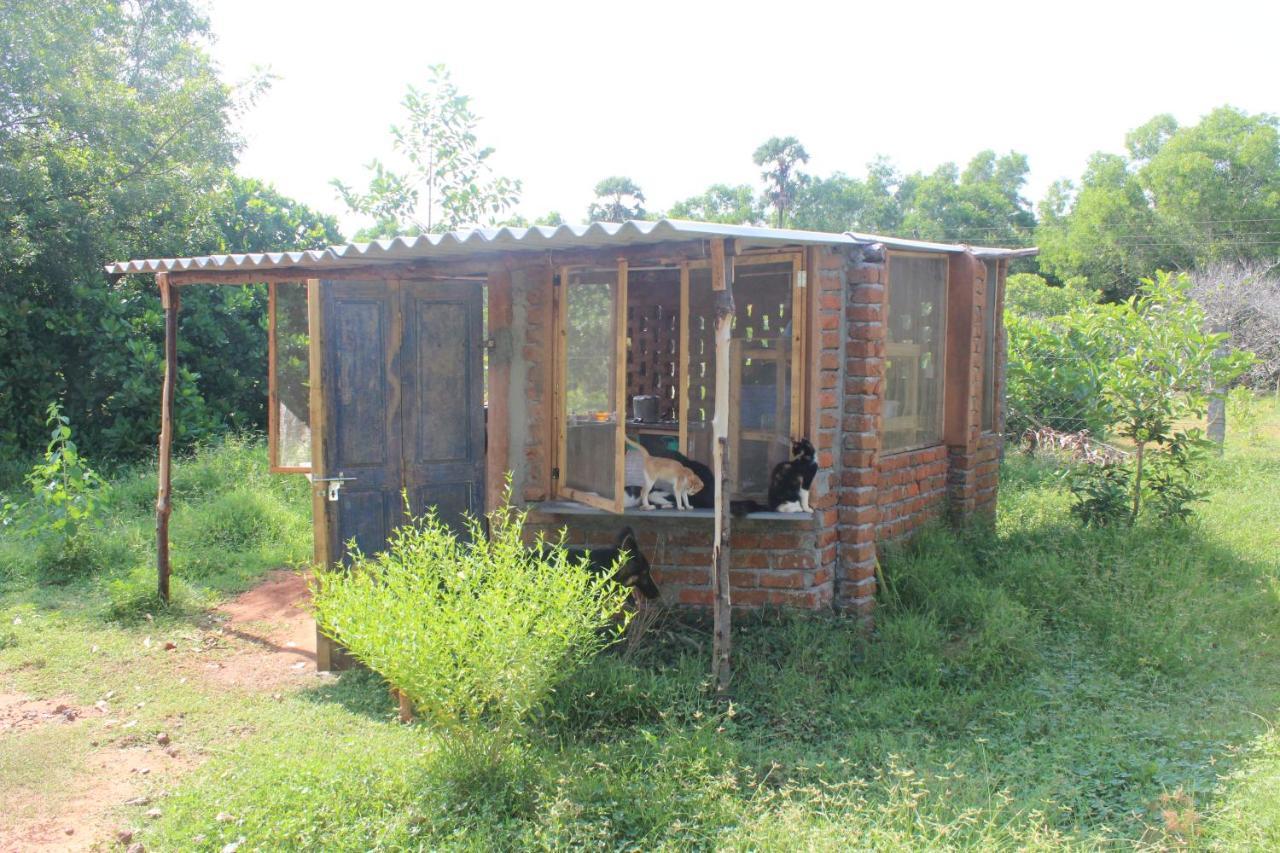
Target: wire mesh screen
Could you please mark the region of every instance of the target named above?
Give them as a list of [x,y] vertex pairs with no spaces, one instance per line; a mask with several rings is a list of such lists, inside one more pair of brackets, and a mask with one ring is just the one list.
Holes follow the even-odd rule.
[[616,434],[619,427],[619,414],[616,404],[616,373],[617,273],[613,270],[576,272],[564,284],[566,349],[565,354],[565,458],[562,462],[564,482],[570,488],[612,500],[615,495],[615,474]]
[[887,451],[909,449],[939,442],[941,436],[944,371],[943,354],[945,331],[947,268],[947,258],[889,255],[888,324],[886,347],[883,448]]
[[982,430],[987,431],[995,430],[995,392],[998,319],[998,261],[990,261],[985,262],[986,272],[985,299],[983,317],[983,379],[981,413]]
[[306,283],[278,283],[274,285],[273,341],[272,380],[272,440],[276,469],[308,470],[311,466],[309,333]]

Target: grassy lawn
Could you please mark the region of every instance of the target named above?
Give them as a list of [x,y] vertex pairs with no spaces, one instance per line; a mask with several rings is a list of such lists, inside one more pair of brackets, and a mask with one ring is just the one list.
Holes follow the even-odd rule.
[[768,613],[737,620],[734,702],[726,708],[705,698],[709,637],[675,620],[629,657],[607,654],[564,686],[524,740],[493,766],[476,769],[425,726],[399,726],[384,686],[366,672],[280,690],[229,689],[202,676],[210,631],[204,610],[274,567],[309,553],[306,492],[297,478],[268,478],[260,448],[236,442],[206,451],[177,467],[174,528],[180,607],[148,619],[153,471],[137,470],[116,481],[107,527],[66,548],[35,550],[0,532],[0,692],[90,705],[106,700],[114,724],[102,717],[0,733],[0,800],[68,802],[95,779],[78,770],[92,756],[140,749],[164,730],[181,750],[173,766],[146,777],[147,804],[112,804],[111,824],[136,827],[146,849],[218,849],[244,838],[244,849],[496,848],[775,849],[1207,846],[1274,849],[1280,845],[1280,739],[1273,726],[1280,707],[1280,410],[1270,403],[1254,439],[1235,438],[1204,478],[1210,493],[1190,527],[1081,530],[1051,470],[1012,451],[1004,468],[998,529],[961,536],[940,529],[888,557],[877,631],[868,642],[850,622],[827,616]]

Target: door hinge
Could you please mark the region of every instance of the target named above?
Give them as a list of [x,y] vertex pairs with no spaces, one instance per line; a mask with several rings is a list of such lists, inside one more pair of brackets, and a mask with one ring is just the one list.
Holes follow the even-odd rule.
[[560,469],[557,467],[553,467],[551,471],[551,478],[554,480],[558,480],[560,477]]
[[495,338],[490,337],[483,341],[483,347],[488,350],[496,350],[496,342]]

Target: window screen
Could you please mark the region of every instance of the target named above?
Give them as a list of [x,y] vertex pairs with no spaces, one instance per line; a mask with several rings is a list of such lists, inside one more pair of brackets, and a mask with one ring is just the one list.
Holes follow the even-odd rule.
[[885,381],[883,450],[889,452],[936,444],[941,438],[944,379],[943,351],[945,336],[946,293],[948,260],[944,257],[905,256],[893,254],[889,260],[889,271]]
[[311,465],[310,402],[310,345],[308,321],[307,285],[303,282],[270,284],[269,362],[269,434],[272,472],[309,472]]
[[[792,406],[794,309],[796,298],[796,261],[760,262],[745,257],[735,260],[733,278],[735,312],[731,334],[729,387],[731,406],[729,425],[729,479],[733,497],[765,497],[772,467],[788,458],[794,428]],[[686,456],[708,465],[712,463],[712,420],[715,408],[715,297],[708,268],[696,267],[690,271],[689,306]]]
[[791,400],[794,266],[791,262],[735,265],[734,284],[735,315],[731,340],[730,398],[733,403],[733,417],[730,422],[730,473],[737,497],[766,497],[772,467],[789,458],[792,429]]
[[561,462],[563,485],[573,498],[591,503],[614,503],[616,490],[617,438],[621,428],[617,386],[618,294],[618,275],[616,270],[601,271],[576,271],[569,273],[562,289],[564,344],[564,452]]
[[982,420],[982,430],[991,431],[995,429],[996,395],[996,356],[999,348],[998,331],[999,307],[998,298],[999,286],[997,261],[989,260],[986,264],[986,293],[984,315],[984,337]]

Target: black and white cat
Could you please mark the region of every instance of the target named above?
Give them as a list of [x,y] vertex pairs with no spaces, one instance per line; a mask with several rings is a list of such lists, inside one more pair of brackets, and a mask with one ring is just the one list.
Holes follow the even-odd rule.
[[731,501],[731,512],[735,515],[744,515],[751,512],[768,511],[790,513],[812,512],[809,499],[812,484],[818,470],[815,448],[808,439],[802,437],[792,442],[791,460],[777,464],[771,473],[767,507],[753,500]]

